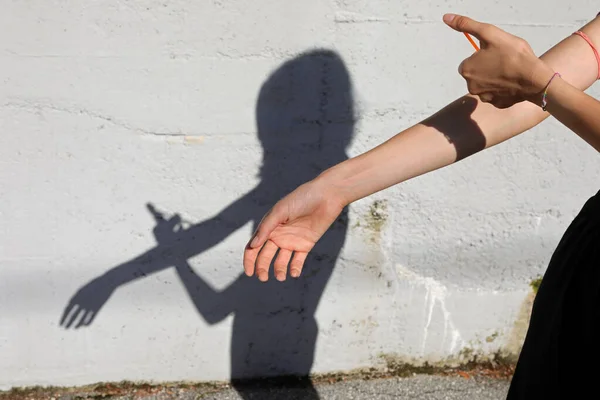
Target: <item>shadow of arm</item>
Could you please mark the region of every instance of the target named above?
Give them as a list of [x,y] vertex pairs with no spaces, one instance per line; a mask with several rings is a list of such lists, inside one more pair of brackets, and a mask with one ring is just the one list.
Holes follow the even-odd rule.
[[240,281],[240,277],[222,292],[217,291],[195,272],[187,262],[180,262],[175,265],[177,273],[194,305],[199,313],[207,323],[213,325],[225,319],[235,308],[234,302],[235,298],[229,294],[236,291],[234,289]]
[[59,324],[66,328],[88,326],[93,322],[100,310],[117,288],[130,282],[171,266],[175,262],[170,249],[158,246],[129,261],[119,265],[92,280],[82,287],[73,295],[65,308]]
[[[100,310],[117,288],[131,282],[163,270],[174,265],[187,265],[186,259],[201,253],[219,243],[250,219],[252,203],[249,193],[224,209],[221,213],[186,230],[174,231],[172,225],[161,225],[165,223],[156,212],[152,212],[157,218],[157,227],[153,230],[159,245],[139,256],[115,267],[94,279],[79,289],[73,296],[65,308],[59,324],[66,328],[88,326],[93,322]],[[154,207],[149,204],[149,210],[154,211]]]
[[230,235],[248,222],[257,216],[257,209],[252,200],[252,191],[229,205],[216,215],[210,218],[196,224],[187,229],[177,233],[173,233],[173,239],[171,243],[178,259],[188,259],[206,251],[220,243]]

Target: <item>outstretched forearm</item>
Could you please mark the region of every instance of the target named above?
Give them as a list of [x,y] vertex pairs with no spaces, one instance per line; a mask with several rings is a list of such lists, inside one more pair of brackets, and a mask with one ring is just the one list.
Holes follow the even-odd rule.
[[591,145],[598,151],[600,151],[600,102],[594,98],[581,91],[564,81],[558,79],[550,85],[548,92],[548,100],[547,109],[554,117],[574,132]]
[[170,247],[159,245],[136,257],[112,268],[99,277],[99,278],[108,283],[115,288],[125,285],[133,281],[143,278],[171,267],[178,258]]
[[[499,109],[489,104],[481,102],[476,96],[467,95],[455,101],[422,122],[407,129],[370,151],[327,170],[319,178],[335,188],[343,203],[347,204],[409,179],[446,166],[525,132],[543,121],[549,114],[541,110],[540,106],[527,102],[519,103],[507,109]],[[588,44],[578,36],[569,36],[540,57],[545,63],[555,70],[561,72],[563,79],[575,88],[585,90],[596,80],[598,71],[595,58]],[[594,42],[600,44],[600,20],[596,19],[587,25],[583,29]]]

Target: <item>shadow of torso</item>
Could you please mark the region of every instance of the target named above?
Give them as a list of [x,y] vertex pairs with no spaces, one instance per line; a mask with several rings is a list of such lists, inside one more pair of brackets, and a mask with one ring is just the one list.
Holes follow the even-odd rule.
[[[272,268],[267,282],[241,274],[216,297],[206,297],[203,288],[189,293],[195,304],[202,304],[202,316],[209,321],[218,321],[228,314],[233,313],[233,321],[231,347],[231,375],[233,379],[246,379],[276,376],[305,376],[311,373],[318,331],[315,315],[319,303],[345,241],[348,224],[348,213],[346,208],[309,254],[300,277],[280,282],[273,278]],[[321,154],[317,151],[296,153],[268,169],[274,174],[265,173],[260,184],[237,202],[236,211],[221,216],[220,225],[224,227],[237,226],[252,221],[254,228],[273,204],[301,184],[311,179],[328,165],[346,157],[345,154]],[[198,243],[205,241],[202,236],[207,232],[195,232],[196,225],[186,230],[185,240],[177,241],[179,249],[171,253],[183,262],[195,255]],[[282,171],[295,172],[293,176],[281,177]],[[303,165],[310,165],[310,168],[298,168]]]

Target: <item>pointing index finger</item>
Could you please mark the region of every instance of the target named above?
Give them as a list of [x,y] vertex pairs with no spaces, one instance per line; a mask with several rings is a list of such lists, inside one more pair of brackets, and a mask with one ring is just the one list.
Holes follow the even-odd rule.
[[474,20],[468,17],[460,15],[452,14],[444,14],[443,20],[448,26],[457,31],[465,34],[469,34],[474,36],[481,41],[485,41],[486,37],[486,28],[488,25]]

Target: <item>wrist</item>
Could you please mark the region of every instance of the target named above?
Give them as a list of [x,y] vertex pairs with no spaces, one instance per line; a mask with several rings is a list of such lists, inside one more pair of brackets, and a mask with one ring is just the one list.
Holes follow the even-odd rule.
[[530,102],[539,106],[542,106],[543,96],[551,80],[555,73],[556,72],[541,60],[537,59],[532,68],[531,67],[530,87],[526,99]]
[[342,208],[357,200],[353,194],[351,179],[353,173],[349,170],[351,166],[350,164],[352,160],[348,160],[326,170],[314,179],[313,183],[320,186],[322,191],[334,202],[340,205]]

